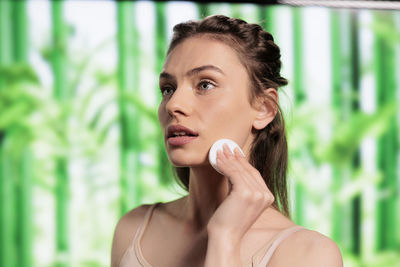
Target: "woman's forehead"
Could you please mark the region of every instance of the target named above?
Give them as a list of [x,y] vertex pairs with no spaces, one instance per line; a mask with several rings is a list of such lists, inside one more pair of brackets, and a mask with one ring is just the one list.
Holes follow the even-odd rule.
[[176,46],[168,55],[165,61],[163,71],[168,73],[179,72],[184,72],[203,66],[214,66],[220,69],[225,73],[228,74],[233,71],[237,74],[238,69],[244,70],[244,66],[241,63],[236,51],[226,44],[221,41],[203,37],[191,37]]

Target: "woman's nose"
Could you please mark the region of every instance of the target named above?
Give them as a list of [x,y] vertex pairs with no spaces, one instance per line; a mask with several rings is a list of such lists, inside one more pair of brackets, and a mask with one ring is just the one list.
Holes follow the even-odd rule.
[[170,97],[166,105],[166,109],[169,114],[174,117],[174,116],[181,115],[187,116],[190,112],[191,110],[190,97],[192,91],[190,88],[184,87],[178,87]]

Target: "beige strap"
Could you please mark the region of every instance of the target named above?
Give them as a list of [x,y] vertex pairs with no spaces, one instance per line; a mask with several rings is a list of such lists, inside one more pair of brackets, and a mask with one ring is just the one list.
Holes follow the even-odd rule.
[[146,213],[144,218],[136,233],[134,240],[134,247],[137,258],[143,266],[151,266],[145,259],[142,252],[140,245],[141,239],[144,232],[150,220],[152,214],[155,208],[156,207],[161,203],[159,202],[154,204],[150,207]]
[[306,228],[299,226],[295,225],[297,226],[290,227],[280,232],[276,237],[272,244],[267,251],[265,255],[260,262],[258,266],[259,267],[266,267],[267,264],[272,256],[274,252],[282,241],[283,241],[292,234],[298,231]]

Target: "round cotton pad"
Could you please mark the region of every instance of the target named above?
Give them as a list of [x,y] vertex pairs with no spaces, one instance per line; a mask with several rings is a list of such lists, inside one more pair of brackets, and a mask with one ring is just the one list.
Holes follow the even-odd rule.
[[223,151],[223,144],[225,144],[226,143],[230,149],[233,154],[234,152],[234,148],[237,147],[243,156],[245,156],[238,144],[233,141],[229,139],[218,139],[211,147],[209,153],[209,161],[213,168],[217,171],[222,174],[218,168],[217,165],[216,161],[217,151],[219,150]]

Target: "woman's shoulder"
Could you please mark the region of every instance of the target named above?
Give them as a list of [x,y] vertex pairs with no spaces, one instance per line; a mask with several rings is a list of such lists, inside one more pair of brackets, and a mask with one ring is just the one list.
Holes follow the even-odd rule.
[[125,251],[129,246],[132,241],[137,230],[147,212],[152,205],[153,204],[143,204],[131,210],[126,213],[119,219],[115,228],[113,237],[111,253],[111,266],[115,267],[119,266],[119,263]]
[[343,266],[342,257],[339,249],[336,243],[330,238],[316,231],[307,229],[303,229],[293,233],[279,245],[272,257],[268,266],[274,267],[287,266],[307,266],[311,267],[316,266],[339,267]]

